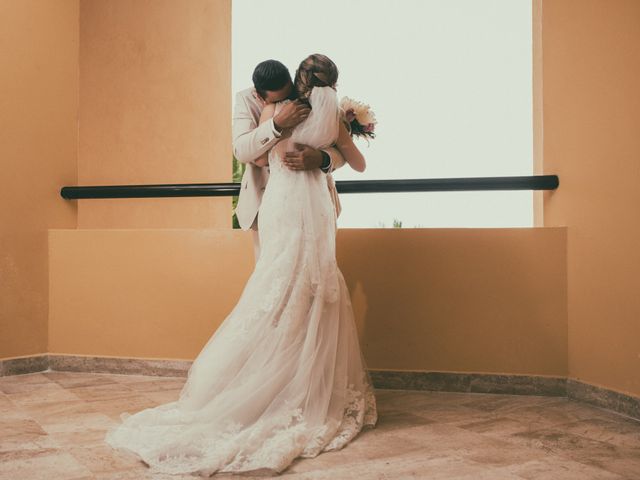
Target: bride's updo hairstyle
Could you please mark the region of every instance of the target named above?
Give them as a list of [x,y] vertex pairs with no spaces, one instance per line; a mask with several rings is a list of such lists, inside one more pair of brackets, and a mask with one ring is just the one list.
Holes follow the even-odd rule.
[[312,54],[302,61],[296,71],[294,83],[299,98],[304,100],[308,99],[312,89],[317,86],[327,86],[334,87],[338,78],[338,69],[334,62],[326,56],[321,54]]

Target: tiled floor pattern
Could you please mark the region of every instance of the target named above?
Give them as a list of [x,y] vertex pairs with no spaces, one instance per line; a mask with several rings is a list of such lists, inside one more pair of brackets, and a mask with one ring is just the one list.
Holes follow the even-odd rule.
[[[574,480],[640,479],[640,422],[608,411],[560,397],[384,390],[377,390],[379,422],[376,428],[365,430],[341,451],[323,453],[314,459],[298,459],[280,477],[290,479],[399,479],[405,478],[485,480]],[[0,479],[14,480],[163,479],[194,479],[200,477],[186,476],[151,475],[144,464],[132,454],[112,450],[103,440],[106,428],[118,422],[120,412],[132,412],[176,399],[185,379],[134,375],[49,372],[0,377]],[[220,479],[253,478],[248,476],[216,475]]]

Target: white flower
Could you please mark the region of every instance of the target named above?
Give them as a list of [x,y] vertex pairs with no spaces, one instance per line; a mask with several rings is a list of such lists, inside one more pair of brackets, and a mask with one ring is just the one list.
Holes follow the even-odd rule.
[[353,111],[354,114],[357,121],[362,125],[374,124],[377,123],[374,112],[371,110],[369,105],[361,102],[357,101],[345,96],[341,99],[340,103],[340,107],[345,111],[343,112]]
[[360,115],[357,114],[356,117],[359,123],[363,125],[373,124],[377,123],[374,112],[370,110],[366,110],[366,112],[364,112]]
[[340,102],[340,106],[345,112],[351,109],[355,111],[356,108],[359,103],[354,100],[346,96],[342,98]]

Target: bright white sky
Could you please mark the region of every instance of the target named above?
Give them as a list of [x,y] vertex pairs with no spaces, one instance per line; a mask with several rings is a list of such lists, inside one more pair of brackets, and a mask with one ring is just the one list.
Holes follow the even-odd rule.
[[[531,0],[322,0],[233,0],[232,43],[232,93],[251,86],[252,71],[257,63],[268,58],[278,59],[288,66],[293,77],[299,62],[311,53],[322,53],[329,56],[339,67],[338,93],[370,104],[378,119],[377,136],[369,145],[363,139],[357,142],[367,159],[367,171],[356,173],[347,165],[333,173],[335,180],[467,177],[532,175],[532,63]],[[532,191],[462,192],[340,194],[343,210],[338,220],[338,227],[392,227],[394,218],[402,221],[404,227],[527,227],[533,226]]]

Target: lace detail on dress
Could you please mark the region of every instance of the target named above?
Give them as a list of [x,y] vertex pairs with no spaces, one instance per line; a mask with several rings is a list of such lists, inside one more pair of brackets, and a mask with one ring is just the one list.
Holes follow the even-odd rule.
[[251,429],[251,433],[245,441],[243,449],[248,453],[239,453],[231,464],[219,471],[224,472],[248,472],[261,469],[266,469],[279,472],[285,469],[299,454],[304,447],[308,435],[307,425],[302,416],[302,409],[298,408],[276,419],[261,420]]
[[[284,470],[297,457],[315,457],[321,452],[341,449],[366,426],[374,426],[377,421],[376,401],[365,370],[362,382],[363,391],[350,382],[346,392],[343,420],[339,424],[330,422],[310,429],[300,408],[292,408],[288,401],[284,402],[290,407],[279,414],[264,417],[248,427],[230,419],[218,426],[203,424],[197,433],[182,431],[181,422],[190,425],[198,424],[198,417],[181,411],[176,402],[145,410],[135,415],[122,414],[123,423],[107,433],[107,442],[115,448],[127,448],[135,451],[152,472],[169,474],[190,473],[207,476],[217,472],[246,472],[265,469],[278,473]],[[149,416],[158,420],[149,422]]]
[[122,424],[108,430],[105,440],[114,448],[125,448],[134,451],[145,464],[149,466],[152,472],[174,474],[189,472],[196,472],[201,468],[223,465],[233,457],[238,447],[236,439],[242,428],[240,423],[229,420],[215,427],[216,437],[211,438],[205,429],[187,432],[182,429],[182,425],[197,425],[197,417],[191,414],[185,414],[179,407],[176,401],[153,408],[149,408],[132,415],[125,413],[121,414]]
[[338,450],[342,448],[349,442],[366,426],[374,426],[377,422],[377,406],[370,380],[369,374],[365,371],[363,374],[362,384],[365,390],[356,389],[353,383],[349,384],[347,391],[347,403],[345,410],[344,417],[338,432],[328,445],[322,451],[327,451]]

